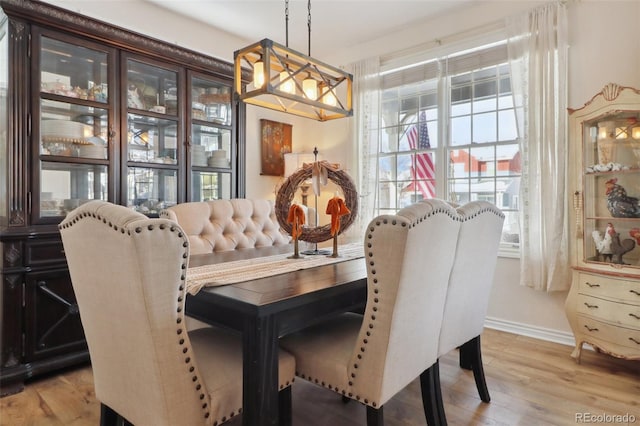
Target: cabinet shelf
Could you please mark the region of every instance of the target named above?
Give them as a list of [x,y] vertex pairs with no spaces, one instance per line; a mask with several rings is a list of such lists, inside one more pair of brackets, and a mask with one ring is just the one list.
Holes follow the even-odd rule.
[[594,220],[611,221],[632,222],[637,222],[640,226],[640,218],[624,218],[609,216],[587,216],[586,215],[585,220]]
[[640,167],[635,167],[637,168],[632,168],[621,170],[614,171],[594,172],[585,172],[585,178],[591,177],[606,176],[610,176],[618,174],[640,174]]

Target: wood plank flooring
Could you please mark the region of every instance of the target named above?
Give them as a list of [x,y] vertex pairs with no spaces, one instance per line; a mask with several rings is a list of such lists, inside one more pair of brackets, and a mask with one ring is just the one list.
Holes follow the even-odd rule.
[[[570,357],[571,347],[487,329],[482,338],[485,372],[492,400],[488,405],[480,401],[471,372],[458,368],[457,351],[453,352],[441,359],[440,371],[444,403],[449,425],[524,426],[552,425],[557,426],[579,424],[576,415],[610,416],[603,421],[595,416],[590,423],[618,425],[640,425],[640,362],[626,361],[588,350],[583,351],[582,363],[578,365]],[[99,405],[94,396],[91,368],[83,367],[30,382],[22,393],[0,398],[0,426],[79,426],[99,424]],[[338,395],[297,378],[293,390],[294,426],[366,426],[365,408],[357,403],[343,404]],[[385,426],[414,426],[426,424],[422,409],[419,384],[416,380],[385,405]],[[226,424],[230,426],[241,426],[241,417],[236,417]],[[626,422],[616,421],[615,415],[627,415],[632,421]]]

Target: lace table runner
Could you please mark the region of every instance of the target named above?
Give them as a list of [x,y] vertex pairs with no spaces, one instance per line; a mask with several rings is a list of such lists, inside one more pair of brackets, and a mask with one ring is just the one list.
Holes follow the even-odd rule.
[[288,253],[241,260],[188,268],[187,273],[187,291],[191,294],[195,294],[204,287],[226,285],[263,278],[299,270],[331,264],[364,257],[363,248],[361,242],[339,246],[338,251],[340,257],[334,258],[324,255],[317,255],[305,256],[299,259],[293,259],[287,258],[293,254]]

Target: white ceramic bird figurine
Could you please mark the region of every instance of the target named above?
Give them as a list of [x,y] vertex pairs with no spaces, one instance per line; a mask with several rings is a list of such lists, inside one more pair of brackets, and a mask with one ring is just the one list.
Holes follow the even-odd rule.
[[596,246],[598,253],[603,256],[603,260],[605,261],[608,259],[610,262],[612,259],[612,238],[615,232],[614,226],[609,222],[605,231],[604,236],[597,230],[592,231],[592,236]]

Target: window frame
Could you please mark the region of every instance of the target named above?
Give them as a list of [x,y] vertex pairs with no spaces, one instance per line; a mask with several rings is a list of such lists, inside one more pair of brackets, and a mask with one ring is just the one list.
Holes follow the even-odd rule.
[[[436,141],[427,151],[432,153],[436,167],[435,175],[437,196],[449,200],[453,198],[450,186],[452,182],[450,156],[453,150],[464,149],[468,152],[481,147],[493,148],[494,171],[486,179],[493,181],[493,202],[510,217],[517,228],[518,242],[500,241],[499,257],[520,258],[519,197],[514,193],[511,206],[498,205],[500,191],[498,186],[499,180],[508,180],[507,187],[521,177],[521,170],[514,172],[510,163],[506,174],[500,174],[500,161],[504,162],[506,157],[500,160],[499,153],[500,146],[516,148],[514,152],[520,152],[520,143],[516,118],[517,114],[512,89],[512,72],[506,51],[506,39],[459,52],[452,52],[449,56],[417,63],[413,66],[407,64],[395,70],[388,66],[381,73],[381,83],[380,110],[385,112],[385,102],[389,102],[390,98],[384,94],[396,89],[395,98],[390,100],[397,103],[396,120],[385,124],[382,115],[378,123],[379,141],[377,156],[378,168],[382,167],[381,160],[387,158],[396,158],[400,155],[414,155],[424,150],[400,150],[403,136],[411,123],[416,123],[420,118],[420,114],[427,109],[421,102],[421,98],[431,96],[435,93],[437,116],[435,120],[437,124]],[[453,104],[451,100],[453,88],[466,86],[455,85],[451,82],[458,76],[479,74],[492,67],[495,71],[491,77],[479,80],[482,84],[490,80],[495,86],[495,106],[487,112],[494,113],[495,133],[494,141],[474,143],[472,133],[468,144],[453,145],[451,138],[452,127],[451,122]],[[388,207],[382,207],[382,183],[395,185],[395,192],[400,191],[397,171],[389,180],[382,180],[379,173],[377,179],[378,184],[375,209],[377,214],[392,213],[403,207],[401,197],[396,194],[394,203],[390,203]],[[513,133],[507,135],[516,137],[500,141],[500,113],[504,111],[513,111],[512,120]],[[416,99],[416,108],[413,117],[401,122],[403,111],[401,103],[409,99]],[[384,142],[389,142],[383,133],[395,127],[398,138],[395,142],[395,151],[382,146]],[[402,88],[423,84],[431,89],[419,91],[411,96],[401,96]],[[472,90],[468,100],[469,109],[468,116],[472,122],[474,115],[473,108],[475,83],[472,79],[468,86]],[[500,103],[501,93],[509,93],[512,101],[505,106]],[[467,181],[471,184],[474,178],[470,172],[458,179]],[[509,83],[509,90],[502,92],[505,77]],[[411,202],[416,202],[418,192],[414,187]],[[466,192],[470,198],[474,193]],[[503,73],[505,66],[509,73]],[[427,117],[427,122],[434,120]],[[515,160],[515,156],[508,161]]]

